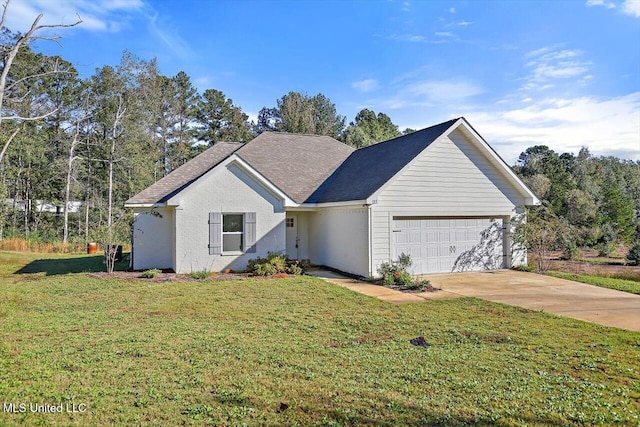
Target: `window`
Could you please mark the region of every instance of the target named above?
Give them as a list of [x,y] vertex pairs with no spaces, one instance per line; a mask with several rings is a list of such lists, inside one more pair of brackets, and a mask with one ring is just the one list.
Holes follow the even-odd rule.
[[238,255],[244,253],[256,253],[257,249],[256,232],[256,212],[232,213],[209,212],[209,244],[208,246],[210,255]]
[[222,214],[222,252],[227,253],[243,252],[244,228],[244,218],[243,214]]
[[294,218],[286,218],[286,227],[290,228],[294,227]]

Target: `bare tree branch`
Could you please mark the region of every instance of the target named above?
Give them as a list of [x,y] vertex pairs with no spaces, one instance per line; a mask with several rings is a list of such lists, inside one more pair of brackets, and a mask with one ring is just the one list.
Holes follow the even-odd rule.
[[17,128],[8,139],[5,143],[3,147],[2,151],[0,151],[0,165],[2,162],[2,160],[10,144],[20,130],[20,128]]
[[[27,32],[18,38],[16,42],[5,52],[4,59],[4,66],[0,75],[0,128],[4,120],[30,121],[42,119],[54,113],[57,108],[50,112],[36,117],[9,116],[5,117],[1,115],[4,105],[5,96],[7,89],[7,79],[12,65],[21,48],[28,45],[32,41],[37,39],[50,40],[56,41],[60,36],[42,36],[35,33],[41,30],[51,28],[67,28],[75,26],[83,22],[78,15],[78,21],[71,24],[52,24],[38,25],[43,16],[43,14],[39,14],[35,19]],[[7,12],[10,0],[6,0],[3,6],[2,18],[0,20],[0,31],[5,27]],[[0,154],[0,164],[2,161],[5,153],[9,145],[18,132],[16,130],[10,138],[6,141]],[[58,72],[56,65],[54,72]]]
[[[48,112],[42,115],[29,117],[17,116],[0,116],[0,122],[3,120],[27,121],[34,121],[42,119],[47,117],[55,113],[60,108],[55,108],[55,109]],[[0,161],[1,163],[1,159],[0,157]]]

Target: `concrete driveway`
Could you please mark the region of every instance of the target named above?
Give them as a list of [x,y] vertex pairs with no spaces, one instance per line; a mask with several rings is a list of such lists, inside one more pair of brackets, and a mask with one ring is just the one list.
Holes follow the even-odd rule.
[[437,274],[424,276],[435,286],[449,293],[517,306],[535,310],[545,311],[564,316],[628,330],[640,331],[640,296],[628,293],[537,274],[505,270],[488,272]]

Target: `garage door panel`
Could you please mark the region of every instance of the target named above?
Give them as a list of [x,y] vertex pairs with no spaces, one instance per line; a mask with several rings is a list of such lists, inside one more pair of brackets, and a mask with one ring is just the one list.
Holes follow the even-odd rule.
[[395,254],[396,258],[402,253],[409,254],[413,262],[412,269],[412,274],[459,271],[471,271],[502,268],[504,264],[502,219],[477,218],[461,219],[435,219],[431,218],[403,220],[394,218]]

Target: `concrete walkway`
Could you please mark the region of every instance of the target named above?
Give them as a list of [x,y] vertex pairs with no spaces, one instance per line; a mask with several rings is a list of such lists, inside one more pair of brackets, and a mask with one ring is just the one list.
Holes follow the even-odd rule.
[[505,270],[489,272],[437,274],[423,276],[433,285],[450,293],[547,312],[609,326],[640,332],[640,296],[628,293],[538,274]]
[[319,269],[307,270],[307,274],[323,279],[329,282],[349,289],[353,291],[380,299],[384,301],[397,304],[423,302],[426,300],[414,294],[406,293],[381,286],[359,281],[327,270]]

